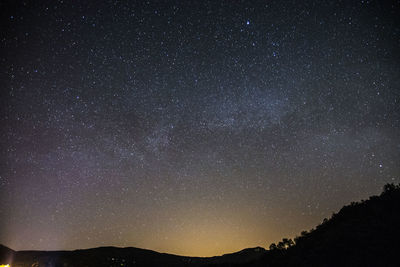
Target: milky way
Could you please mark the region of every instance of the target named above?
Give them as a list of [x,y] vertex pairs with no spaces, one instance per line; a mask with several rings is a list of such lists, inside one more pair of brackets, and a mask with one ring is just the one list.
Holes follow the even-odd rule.
[[377,194],[386,182],[400,183],[400,1],[215,1],[100,1],[89,3],[66,1],[30,1],[0,4],[2,25],[1,38],[1,97],[0,242],[14,249],[72,249],[102,246],[134,246],[177,254],[205,256],[226,253],[253,246],[263,246],[312,228],[345,204]]

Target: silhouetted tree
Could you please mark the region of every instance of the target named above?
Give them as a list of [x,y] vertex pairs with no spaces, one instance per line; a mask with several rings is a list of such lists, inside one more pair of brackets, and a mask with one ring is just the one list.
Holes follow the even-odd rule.
[[383,194],[388,194],[386,193],[392,192],[396,190],[396,185],[395,185],[392,183],[388,184],[390,183],[386,184],[385,184],[383,188]]
[[292,239],[285,238],[284,237],[282,241],[284,245],[285,250],[286,249],[291,247],[295,244],[294,243]]
[[274,243],[272,243],[269,247],[270,250],[274,250],[277,249],[277,245]]
[[278,241],[277,247],[278,249],[283,250],[285,247],[284,243],[281,241],[279,243]]
[[272,246],[273,248],[274,249],[278,249],[282,250],[287,249],[295,245],[294,241],[292,239],[284,238],[283,237],[282,241],[281,241],[276,245],[275,243],[271,244],[270,248],[270,250]]
[[301,234],[301,236],[306,236],[308,233],[308,231],[302,231]]

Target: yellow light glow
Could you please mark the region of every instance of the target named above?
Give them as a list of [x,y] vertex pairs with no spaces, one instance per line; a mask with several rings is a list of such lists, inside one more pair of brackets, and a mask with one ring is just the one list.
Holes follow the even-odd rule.
[[1,264],[0,263],[0,267],[10,267],[10,265],[8,264],[5,265]]

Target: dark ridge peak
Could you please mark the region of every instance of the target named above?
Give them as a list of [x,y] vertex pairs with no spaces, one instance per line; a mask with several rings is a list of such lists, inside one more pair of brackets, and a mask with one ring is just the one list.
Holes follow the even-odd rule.
[[0,244],[0,250],[7,250],[13,252],[15,251],[13,250],[12,249],[8,247],[3,245],[4,244]]
[[293,240],[285,238],[277,244],[271,244],[269,251],[258,261],[246,266],[352,266],[398,266],[398,249],[396,245],[400,237],[400,185],[386,184],[380,196],[372,196],[367,200],[352,203],[341,208],[338,213],[334,213],[330,219],[324,219],[322,223],[309,231],[304,231]]
[[250,248],[246,248],[236,252],[224,254],[221,256],[226,256],[239,254],[254,253],[259,253],[267,251],[265,249],[265,248],[258,246],[256,247]]
[[250,248],[246,248],[240,251],[239,252],[239,253],[244,252],[251,251],[255,252],[259,252],[266,251],[265,248],[258,246],[256,247]]
[[7,263],[8,263],[13,260],[14,256],[16,252],[13,250],[1,244],[0,245],[0,264]]
[[150,252],[159,253],[159,252],[148,249],[133,247],[125,247],[107,246],[99,246],[101,247],[89,248],[85,249],[81,249],[73,250],[74,251],[82,251],[99,250],[135,250],[146,251]]

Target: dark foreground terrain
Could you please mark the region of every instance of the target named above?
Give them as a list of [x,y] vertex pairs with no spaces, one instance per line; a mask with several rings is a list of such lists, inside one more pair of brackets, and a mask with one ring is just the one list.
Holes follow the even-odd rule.
[[129,248],[103,247],[90,249],[70,251],[14,251],[4,246],[0,245],[0,265],[10,263],[10,267],[52,266],[50,267],[87,266],[99,267],[112,266],[124,267],[133,266],[146,266],[150,267],[155,266],[206,266],[211,265],[245,263],[259,258],[265,253],[265,249],[260,247],[247,249],[234,253],[221,256],[211,257],[188,257],[162,253],[149,250],[130,247]]
[[50,266],[54,267],[83,266],[148,266],[213,266],[217,267],[234,266],[354,266],[400,266],[400,245],[398,244],[400,236],[400,185],[387,184],[381,196],[372,196],[367,200],[345,206],[337,213],[309,232],[305,231],[293,240],[285,238],[277,244],[271,244],[269,251],[259,247],[247,249],[234,253],[221,256],[205,258],[195,257],[185,257],[136,248],[126,248],[104,247],[84,250],[66,251],[14,251],[0,244],[0,265],[9,263],[11,267],[22,266]]

